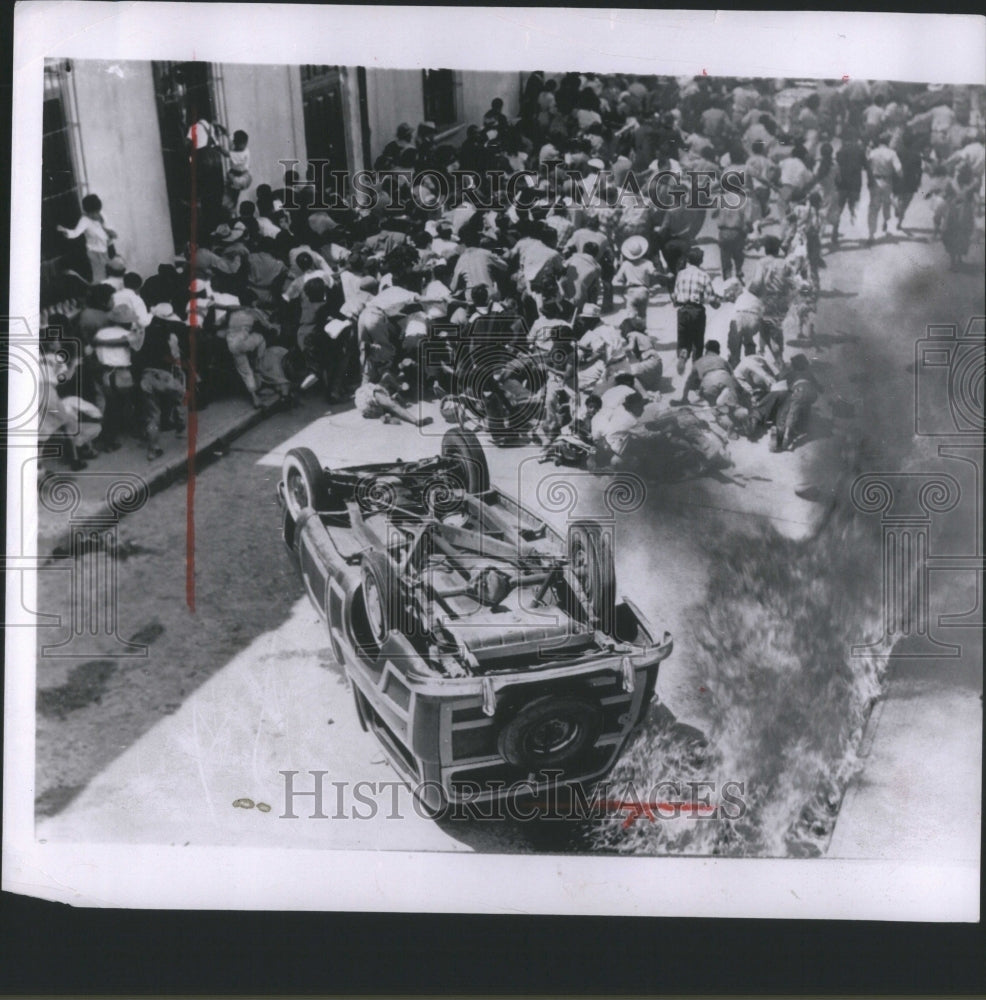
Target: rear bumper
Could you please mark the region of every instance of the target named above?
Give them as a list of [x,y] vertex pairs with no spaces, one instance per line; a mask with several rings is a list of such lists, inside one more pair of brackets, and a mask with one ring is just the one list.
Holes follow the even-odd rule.
[[[368,724],[384,745],[394,766],[434,810],[449,802],[477,802],[550,793],[551,788],[601,779],[613,768],[630,736],[645,716],[655,690],[659,665],[673,650],[673,639],[667,634],[657,646],[634,655],[627,653],[595,658],[590,662],[519,673],[457,679],[399,677],[385,669],[378,681],[359,667],[349,673],[373,709]],[[539,774],[510,763],[501,753],[498,737],[518,710],[535,698],[554,693],[577,695],[599,707],[602,723],[598,737],[566,766]],[[400,692],[400,704],[395,704],[395,693]]]

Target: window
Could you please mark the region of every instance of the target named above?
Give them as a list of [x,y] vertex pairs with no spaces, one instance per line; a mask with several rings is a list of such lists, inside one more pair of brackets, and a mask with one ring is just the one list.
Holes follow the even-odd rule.
[[190,127],[199,120],[215,121],[216,109],[213,88],[211,64],[202,62],[153,62],[152,66],[167,190],[175,248],[181,251],[189,240],[191,231],[190,197],[191,193],[189,149],[187,138]]
[[81,213],[79,179],[73,150],[77,142],[73,95],[70,88],[71,63],[67,60],[50,60],[44,66],[42,161],[41,260],[41,307],[56,305],[66,296],[63,275],[64,270],[75,270],[87,278],[89,267],[82,237],[69,243],[57,230],[58,225],[73,227],[79,220]]
[[452,69],[423,70],[423,89],[425,120],[433,122],[439,131],[457,122],[456,92],[456,74]]

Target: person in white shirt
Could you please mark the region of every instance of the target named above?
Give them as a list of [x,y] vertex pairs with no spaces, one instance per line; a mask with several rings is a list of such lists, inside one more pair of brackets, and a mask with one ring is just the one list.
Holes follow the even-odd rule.
[[600,394],[601,411],[609,411],[620,407],[626,398],[635,393],[643,398],[644,392],[630,372],[621,372],[614,377],[612,386]]
[[902,175],[902,166],[896,152],[889,147],[889,133],[882,133],[876,144],[867,154],[867,171],[869,198],[868,217],[869,242],[872,243],[875,237],[878,218],[882,208],[884,220],[883,231],[887,233],[893,204],[893,188],[894,180]]
[[631,390],[629,394],[624,397],[619,405],[607,408],[603,399],[603,407],[592,421],[592,435],[596,445],[598,458],[605,464],[616,467],[624,464],[634,430],[638,425],[644,411],[645,403],[643,396]]
[[126,273],[126,264],[120,257],[115,257],[107,261],[106,268],[106,275],[102,283],[106,284],[113,288],[116,293],[124,288],[124,276]]
[[729,364],[734,368],[739,363],[741,355],[752,355],[756,349],[756,339],[759,333],[763,316],[763,303],[736,278],[732,278],[722,283],[721,295],[725,304],[709,322],[706,337],[727,344]]
[[117,305],[109,314],[110,325],[98,330],[93,339],[93,346],[99,368],[99,377],[94,387],[96,404],[103,414],[103,425],[99,443],[103,450],[116,451],[121,445],[120,438],[132,416],[134,387],[131,368],[132,351],[139,351],[143,344],[145,334],[138,328],[135,313],[126,305]]
[[790,203],[799,199],[815,181],[811,171],[801,159],[790,154],[782,159],[778,165],[779,175],[779,212],[782,220],[787,216]]
[[106,276],[106,265],[109,259],[109,246],[112,240],[117,239],[117,233],[107,225],[102,214],[102,201],[96,194],[89,194],[82,199],[82,215],[76,226],[71,229],[61,226],[57,227],[59,232],[67,239],[73,240],[84,234],[86,252],[92,273],[92,284],[102,283]]
[[757,402],[769,392],[778,388],[778,373],[776,369],[762,354],[750,354],[743,357],[734,368],[733,373],[737,381],[753,402]]
[[320,278],[325,284],[327,288],[332,288],[336,283],[332,269],[321,255],[305,247],[300,247],[291,251],[290,258],[293,279],[287,286],[282,294],[284,302],[291,302],[299,298],[306,284],[315,278]]
[[146,328],[151,319],[151,314],[139,293],[142,283],[141,276],[134,272],[127,272],[123,278],[123,288],[114,292],[112,301],[114,306],[121,305],[126,305],[134,312],[138,326],[142,329]]
[[945,164],[946,170],[957,171],[961,166],[966,165],[974,177],[978,178],[981,185],[986,169],[986,146],[983,142],[983,130],[980,129],[975,140],[970,142],[958,150],[949,157]]
[[431,251],[447,260],[451,260],[463,249],[460,243],[453,239],[452,226],[444,220],[439,220],[435,228],[437,233],[432,240],[430,247]]

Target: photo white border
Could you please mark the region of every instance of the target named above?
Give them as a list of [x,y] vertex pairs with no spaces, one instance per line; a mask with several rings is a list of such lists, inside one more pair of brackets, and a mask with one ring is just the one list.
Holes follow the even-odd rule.
[[[880,14],[490,8],[322,7],[220,4],[31,2],[18,4],[15,17],[10,315],[27,317],[31,331],[37,332],[40,243],[40,176],[42,72],[44,58],[205,60],[223,62],[510,70],[585,70],[683,75],[701,74],[802,78],[855,78],[985,84],[986,20],[973,16]],[[35,643],[31,629],[6,631],[3,889],[86,906],[185,908],[585,914],[959,921],[979,920],[978,867],[907,862],[485,855],[46,844],[34,840]],[[36,524],[36,510],[19,511],[20,483],[8,481],[8,532]],[[21,608],[18,573],[7,576],[8,616]],[[20,412],[26,388],[16,381],[10,388],[10,413]]]

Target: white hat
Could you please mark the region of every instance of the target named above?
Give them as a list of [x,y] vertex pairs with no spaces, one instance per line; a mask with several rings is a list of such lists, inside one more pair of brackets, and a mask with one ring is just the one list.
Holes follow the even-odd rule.
[[644,257],[647,252],[649,245],[648,240],[643,235],[635,235],[626,239],[621,246],[621,253],[628,261],[634,261]]

